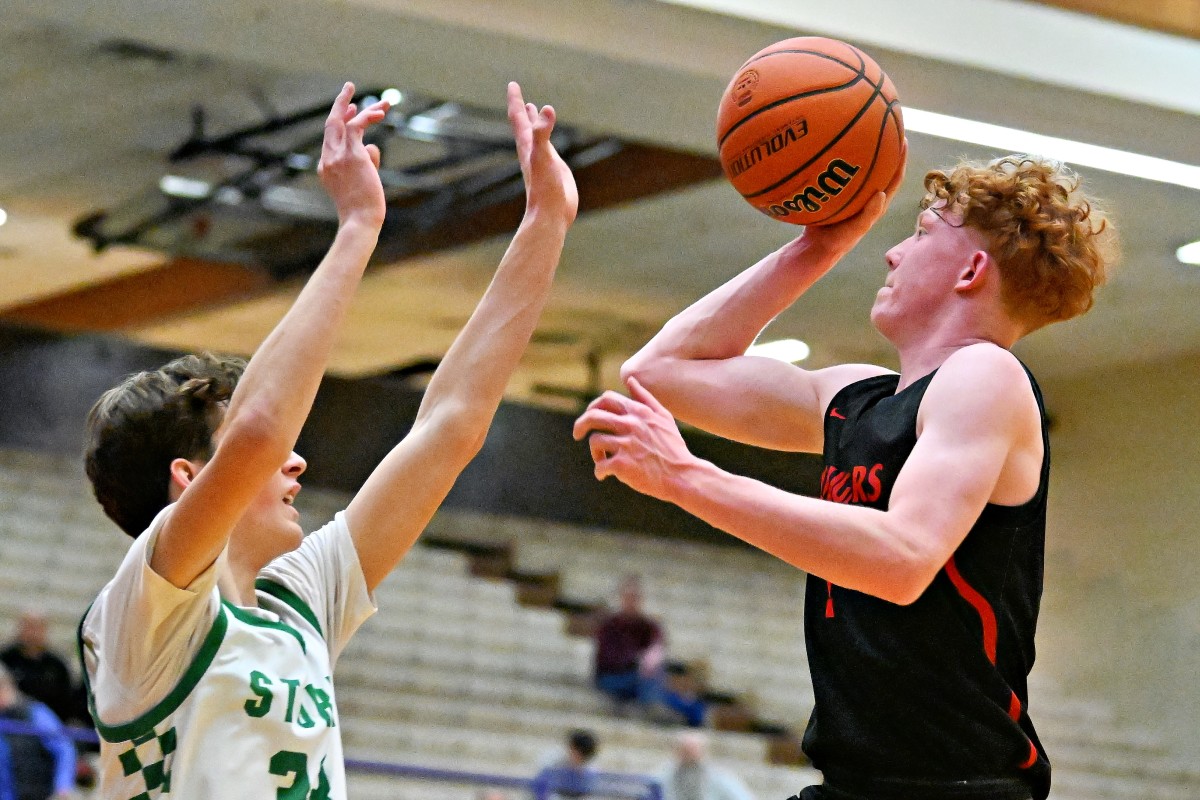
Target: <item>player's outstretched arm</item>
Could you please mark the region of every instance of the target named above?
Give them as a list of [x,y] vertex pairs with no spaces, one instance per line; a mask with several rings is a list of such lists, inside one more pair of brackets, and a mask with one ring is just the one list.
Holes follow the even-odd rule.
[[837,390],[855,380],[886,371],[869,365],[850,365],[810,372],[779,362],[743,355],[761,331],[849,252],[883,214],[903,179],[902,168],[884,194],[880,193],[858,214],[840,224],[808,227],[800,237],[780,248],[677,315],[622,368],[622,378],[635,377],[681,420],[724,437],[775,449],[819,452],[822,439],[822,417],[826,403]]
[[337,98],[326,121],[319,172],[323,184],[338,209],[339,225],[334,243],[286,315],[254,354],[237,386],[217,435],[215,452],[210,464],[193,476],[189,463],[179,458],[172,465],[172,477],[184,490],[172,515],[165,525],[151,560],[154,569],[177,586],[186,586],[210,565],[225,547],[232,529],[270,476],[281,468],[290,453],[309,412],[339,327],[377,241],[386,208],[378,172],[379,150],[362,142],[365,129],[384,118],[388,104],[381,102],[359,111],[351,101],[355,87],[347,82]]
[[669,412],[635,380],[630,382],[631,398],[610,391],[596,400],[575,424],[575,439],[588,438],[598,480],[612,475],[636,490],[674,504],[715,526],[805,571],[842,586],[901,604],[913,602],[926,588],[966,536],[988,501],[1016,505],[1031,499],[1038,485],[1042,456],[1040,418],[1030,384],[1019,364],[1009,353],[990,345],[977,345],[955,354],[944,364],[927,391],[918,418],[919,440],[894,484],[887,511],[794,495],[751,479],[730,474],[689,453]]
[[346,516],[368,586],[373,589],[395,566],[416,540],[466,465],[481,448],[508,381],[527,346],[547,298],[569,226],[576,216],[578,198],[573,176],[549,140],[555,121],[554,109],[524,103],[519,85],[511,82],[508,89],[508,111],[526,188],[526,214],[486,293],[434,373],[409,434],[383,460],[348,506]]

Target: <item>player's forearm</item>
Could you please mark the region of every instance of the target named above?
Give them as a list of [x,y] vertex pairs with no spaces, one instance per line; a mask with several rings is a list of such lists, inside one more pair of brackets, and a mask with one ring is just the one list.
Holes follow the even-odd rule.
[[498,267],[491,283],[472,315],[442,360],[427,389],[415,425],[433,421],[451,427],[476,448],[481,445],[507,385],[529,342],[548,297],[569,224],[561,214],[548,211],[527,214]]
[[833,266],[837,259],[803,237],[783,246],[677,315],[640,351],[626,363],[625,370],[639,374],[657,360],[701,360],[724,359],[742,355],[766,325],[788,307]]
[[936,574],[941,564],[916,532],[892,519],[888,512],[795,495],[754,480],[725,472],[708,462],[693,458],[669,479],[666,499],[714,526],[802,570],[844,587],[902,604],[914,601]]
[[287,313],[254,354],[234,393],[226,419],[227,433],[235,433],[239,419],[252,420],[249,424],[268,429],[257,433],[261,445],[273,451],[269,457],[264,452],[264,462],[281,462],[293,445],[308,414],[327,364],[337,334],[378,239],[379,229],[369,221],[349,220],[340,227],[328,252]]

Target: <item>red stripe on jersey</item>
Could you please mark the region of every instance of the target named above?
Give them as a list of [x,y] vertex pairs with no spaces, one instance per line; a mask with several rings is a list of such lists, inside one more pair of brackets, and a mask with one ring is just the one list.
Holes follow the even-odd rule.
[[959,572],[952,556],[945,566],[946,573],[961,596],[974,607],[981,619],[983,638],[983,646],[990,663],[996,664],[997,625],[994,611],[988,601],[976,590],[966,582]]
[[1021,704],[1019,698],[1013,691],[1011,694],[1009,709],[1009,716],[1014,721],[1019,722],[1021,715]]
[[1038,751],[1035,745],[1030,741],[1030,752],[1026,761],[1020,765],[1020,769],[1028,769],[1034,765],[1038,758]]

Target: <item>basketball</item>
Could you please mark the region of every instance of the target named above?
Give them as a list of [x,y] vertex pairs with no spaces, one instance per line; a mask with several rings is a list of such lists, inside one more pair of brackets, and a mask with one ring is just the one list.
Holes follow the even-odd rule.
[[859,211],[874,194],[886,188],[901,165],[904,132],[901,108],[892,82],[873,59],[851,44],[823,37],[799,37],[781,41],[759,51],[738,69],[721,98],[717,119],[719,158],[729,182],[752,206],[771,217],[796,225],[828,224],[844,220]]

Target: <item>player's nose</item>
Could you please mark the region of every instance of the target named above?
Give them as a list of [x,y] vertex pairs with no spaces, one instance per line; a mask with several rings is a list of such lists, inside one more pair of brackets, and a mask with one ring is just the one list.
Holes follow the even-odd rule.
[[306,470],[307,466],[306,460],[293,451],[283,466],[283,471],[285,475],[294,478],[299,476]]

